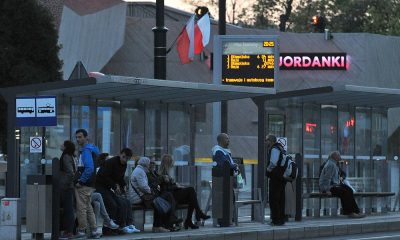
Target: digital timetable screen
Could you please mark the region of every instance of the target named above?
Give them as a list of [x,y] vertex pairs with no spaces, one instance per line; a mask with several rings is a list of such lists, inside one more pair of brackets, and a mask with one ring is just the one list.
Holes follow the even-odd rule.
[[275,56],[275,52],[276,42],[273,40],[268,40],[262,41],[256,40],[258,41],[242,41],[222,42],[221,83],[229,85],[248,86],[274,88],[275,86],[275,67],[277,66]]

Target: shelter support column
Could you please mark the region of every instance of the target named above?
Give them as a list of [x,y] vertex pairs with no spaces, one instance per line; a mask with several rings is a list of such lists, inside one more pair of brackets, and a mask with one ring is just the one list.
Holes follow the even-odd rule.
[[11,198],[19,198],[20,194],[20,167],[19,160],[17,157],[17,145],[15,133],[16,127],[15,119],[16,115],[16,102],[15,98],[16,98],[15,94],[11,94],[4,97],[7,103],[7,163],[6,186],[6,197]]
[[266,158],[264,142],[265,142],[265,132],[266,128],[265,123],[265,98],[261,97],[259,98],[254,98],[252,99],[257,106],[258,112],[258,155],[257,176],[257,181],[256,186],[261,189],[261,194],[264,201],[265,199],[265,190],[266,186],[265,177],[265,156]]

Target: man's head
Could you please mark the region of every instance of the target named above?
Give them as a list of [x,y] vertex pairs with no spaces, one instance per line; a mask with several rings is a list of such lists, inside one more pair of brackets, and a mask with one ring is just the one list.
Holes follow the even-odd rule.
[[125,148],[121,150],[120,155],[120,161],[122,165],[125,165],[129,159],[133,156],[133,153],[131,149],[129,148]]
[[224,148],[227,148],[229,145],[230,140],[229,139],[229,135],[225,133],[220,133],[217,137],[217,139],[218,145]]
[[334,151],[330,153],[329,158],[330,158],[334,160],[338,163],[341,159],[340,153],[338,151]]
[[75,135],[76,133],[76,140],[79,146],[83,147],[87,142],[87,138],[88,134],[86,130],[84,129],[77,129]]
[[277,142],[277,139],[275,135],[269,134],[266,137],[265,142],[266,148],[269,149]]

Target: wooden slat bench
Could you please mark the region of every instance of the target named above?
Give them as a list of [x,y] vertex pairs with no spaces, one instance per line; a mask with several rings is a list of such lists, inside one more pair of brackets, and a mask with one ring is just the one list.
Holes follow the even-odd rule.
[[[395,193],[393,192],[355,192],[353,196],[357,199],[366,198],[372,198],[367,202],[365,203],[369,205],[365,207],[365,208],[364,212],[368,214],[376,211],[376,208],[373,208],[373,201],[377,198],[383,198],[384,203],[381,209],[383,213],[386,213],[390,208],[388,198],[395,195]],[[311,193],[307,193],[303,194],[303,199],[308,199],[317,198],[319,199],[318,203],[318,207],[315,215],[319,217],[320,213],[321,205],[321,199],[333,198],[337,198],[330,193],[312,192]],[[338,197],[335,202],[335,206],[332,210],[332,215],[336,215],[337,214],[338,202]]]
[[[151,208],[147,208],[142,204],[133,204],[132,207],[132,212],[134,224],[136,228],[142,231],[144,231],[144,228],[146,211],[153,211],[153,209]],[[183,205],[178,205],[176,206],[176,210],[184,210],[188,208],[188,205],[186,204],[181,204]]]

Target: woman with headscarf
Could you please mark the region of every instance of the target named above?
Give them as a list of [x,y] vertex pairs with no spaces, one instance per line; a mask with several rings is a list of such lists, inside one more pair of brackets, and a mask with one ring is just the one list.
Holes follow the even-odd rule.
[[[147,157],[142,157],[138,160],[136,168],[133,171],[130,177],[128,189],[128,198],[131,204],[139,204],[144,202],[141,197],[147,194],[153,194],[147,176],[148,171],[149,173],[150,159]],[[162,214],[155,208],[153,208],[154,212],[153,221],[153,225],[152,232],[169,232],[169,230],[163,227],[165,223],[167,223],[169,219],[169,214]]]
[[196,193],[193,187],[183,187],[176,184],[170,173],[174,165],[174,162],[171,155],[165,154],[162,158],[159,173],[161,180],[161,191],[167,191],[171,192],[175,199],[178,204],[187,204],[189,205],[186,219],[184,223],[185,230],[189,228],[194,229],[200,228],[192,222],[192,217],[194,210],[196,213],[196,220],[199,221],[202,219],[205,220],[211,217],[203,213],[199,206]]

